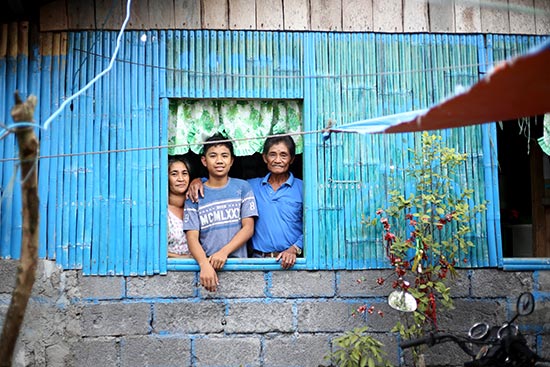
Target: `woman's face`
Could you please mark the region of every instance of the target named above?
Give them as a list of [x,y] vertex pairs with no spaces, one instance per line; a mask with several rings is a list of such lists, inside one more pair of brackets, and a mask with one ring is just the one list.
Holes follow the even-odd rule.
[[180,195],[184,195],[188,187],[190,178],[188,169],[183,162],[176,161],[172,163],[169,167],[169,190],[171,194]]

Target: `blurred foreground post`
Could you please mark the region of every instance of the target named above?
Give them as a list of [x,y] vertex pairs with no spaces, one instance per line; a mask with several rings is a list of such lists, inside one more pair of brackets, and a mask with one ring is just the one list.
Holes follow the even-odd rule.
[[[18,141],[21,177],[22,203],[22,232],[21,255],[17,273],[16,283],[4,322],[0,343],[0,366],[11,366],[14,350],[34,283],[38,257],[37,253],[38,245],[39,211],[39,205],[37,185],[37,159],[39,144],[33,127],[23,126],[14,129]],[[15,95],[15,104],[10,113],[15,123],[27,123],[32,122],[37,98],[31,95],[25,102],[21,100],[16,90]]]

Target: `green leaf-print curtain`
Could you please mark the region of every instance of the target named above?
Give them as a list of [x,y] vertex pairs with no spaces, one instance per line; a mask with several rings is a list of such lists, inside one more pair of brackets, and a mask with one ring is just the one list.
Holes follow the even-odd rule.
[[[191,150],[199,155],[203,142],[215,133],[219,132],[234,140],[235,155],[240,156],[251,155],[256,152],[261,153],[264,141],[266,136],[287,133],[298,133],[302,131],[302,123],[301,108],[299,101],[287,100],[252,101],[232,100],[173,100],[170,104],[170,110],[168,126],[168,134],[169,154],[184,154]],[[303,150],[303,144],[302,135],[291,135],[296,143],[296,153],[301,154]]]

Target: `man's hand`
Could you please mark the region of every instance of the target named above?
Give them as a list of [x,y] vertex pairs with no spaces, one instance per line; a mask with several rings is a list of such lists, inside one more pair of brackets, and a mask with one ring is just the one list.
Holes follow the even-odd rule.
[[200,195],[200,197],[204,198],[204,187],[201,179],[199,178],[194,178],[189,185],[186,195],[193,203],[197,203]]
[[280,253],[276,259],[276,261],[280,261],[281,267],[284,269],[288,269],[292,267],[295,263],[297,254],[296,249],[294,246],[290,246],[288,249]]
[[211,265],[215,270],[219,270],[224,266],[228,256],[221,250],[220,250],[209,257],[209,261]]
[[207,290],[211,292],[215,292],[219,284],[217,274],[213,267],[209,263],[205,263],[201,268],[200,273],[200,281],[202,286]]

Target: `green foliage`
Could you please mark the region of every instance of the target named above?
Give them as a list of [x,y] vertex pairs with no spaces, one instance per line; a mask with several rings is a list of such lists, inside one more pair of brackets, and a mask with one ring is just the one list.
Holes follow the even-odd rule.
[[[465,238],[471,231],[471,224],[475,223],[476,216],[486,210],[485,203],[472,207],[470,203],[474,191],[456,182],[460,168],[466,163],[467,155],[459,153],[454,149],[443,146],[441,137],[423,132],[420,151],[409,150],[412,157],[410,166],[404,170],[404,177],[391,177],[390,184],[388,207],[377,211],[378,218],[365,220],[365,225],[382,226],[387,255],[397,278],[393,283],[394,288],[410,292],[417,300],[417,309],[405,323],[399,321],[392,330],[405,339],[417,337],[437,327],[437,310],[440,304],[448,310],[453,306],[447,281],[456,275],[455,266],[461,262],[466,262],[469,249],[474,244]],[[403,195],[403,180],[415,189],[407,196]]]
[[360,328],[356,328],[347,332],[341,336],[334,339],[333,342],[337,349],[324,358],[330,360],[332,366],[347,367],[358,367],[393,366],[386,358],[386,353],[382,350],[383,344],[372,336],[367,334],[367,326]]

